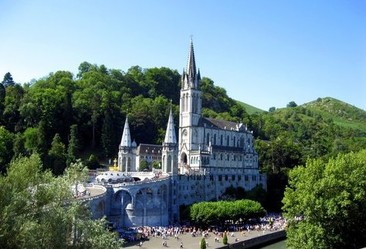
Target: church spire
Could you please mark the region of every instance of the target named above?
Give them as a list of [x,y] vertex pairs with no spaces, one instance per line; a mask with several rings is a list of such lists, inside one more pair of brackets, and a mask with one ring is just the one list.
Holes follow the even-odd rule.
[[196,66],[194,52],[193,41],[191,37],[191,39],[190,48],[188,60],[187,67],[187,71],[188,77],[194,81],[194,80],[196,76]]
[[176,144],[177,142],[176,136],[175,132],[174,123],[172,112],[172,109],[170,108],[169,118],[164,141],[165,144]]
[[188,88],[195,89],[199,89],[200,78],[200,74],[197,72],[193,43],[192,37],[191,40],[188,58],[187,67],[185,71],[183,71],[182,80],[182,88],[185,89],[190,89]]
[[121,141],[120,146],[123,147],[130,147],[132,146],[131,139],[130,130],[128,120],[128,116],[126,116],[126,119],[123,132]]

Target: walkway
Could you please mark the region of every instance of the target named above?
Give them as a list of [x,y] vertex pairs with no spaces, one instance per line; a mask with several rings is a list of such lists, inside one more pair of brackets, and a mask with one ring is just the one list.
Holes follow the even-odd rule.
[[[185,233],[187,234],[180,235],[178,240],[173,237],[168,237],[167,242],[167,247],[164,247],[162,244],[164,240],[160,237],[152,237],[148,240],[144,241],[142,247],[139,247],[138,242],[131,242],[126,244],[123,248],[136,249],[140,248],[143,249],[157,249],[161,248],[172,249],[180,249],[180,243],[183,242],[184,248],[191,249],[200,249],[200,242],[202,237],[198,236],[193,238],[191,234]],[[245,243],[245,240],[267,234],[273,233],[277,231],[245,231],[244,235],[240,232],[234,232],[234,237],[228,236],[228,243],[230,244],[234,243],[236,238],[239,240],[235,243],[242,242],[241,241]],[[222,238],[220,237],[219,242],[215,242],[215,236],[211,231],[208,238],[206,238],[206,242],[208,242],[208,249],[212,249],[217,248],[224,246],[222,242]]]

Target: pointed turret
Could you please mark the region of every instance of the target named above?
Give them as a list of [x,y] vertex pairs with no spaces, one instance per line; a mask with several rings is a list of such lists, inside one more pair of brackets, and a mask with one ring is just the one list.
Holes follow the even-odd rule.
[[131,142],[131,137],[129,125],[128,121],[128,117],[127,115],[126,119],[119,149],[118,156],[118,167],[119,171],[127,172],[136,171],[136,143],[135,141]]
[[120,145],[122,147],[130,147],[132,146],[131,139],[130,130],[128,121],[128,117],[127,115],[126,119],[123,132]]
[[170,108],[169,118],[164,141],[162,145],[162,169],[163,173],[172,174],[174,175],[178,173],[178,146],[175,132],[174,123],[172,112],[172,108]]
[[175,130],[173,117],[172,113],[172,109],[170,109],[169,120],[168,118],[168,123],[165,136],[164,143],[167,144],[176,144],[177,142]]

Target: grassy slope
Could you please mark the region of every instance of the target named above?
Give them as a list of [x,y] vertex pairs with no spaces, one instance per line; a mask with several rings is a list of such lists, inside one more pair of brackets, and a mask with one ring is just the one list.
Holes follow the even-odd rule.
[[309,109],[314,112],[319,114],[326,118],[332,119],[338,125],[342,127],[361,130],[366,131],[366,111],[346,103],[336,99],[328,97],[324,98],[318,98],[317,100],[307,103],[302,106]]
[[265,111],[258,108],[242,102],[237,100],[236,99],[237,103],[238,103],[244,107],[248,114],[261,113]]

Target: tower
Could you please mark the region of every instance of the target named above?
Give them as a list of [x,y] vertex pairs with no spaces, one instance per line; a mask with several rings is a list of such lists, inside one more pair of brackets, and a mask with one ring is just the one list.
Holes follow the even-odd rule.
[[132,171],[136,171],[136,142],[131,142],[130,127],[129,129],[128,117],[126,117],[126,119],[119,149],[118,156],[118,167],[119,171],[127,172]]
[[200,85],[200,73],[196,68],[195,56],[194,52],[193,41],[191,40],[188,58],[187,69],[182,73],[180,96],[180,108],[179,131],[179,157],[181,173],[184,173],[183,168],[189,168],[190,151],[199,149],[198,138],[198,130],[199,122],[201,117],[202,103]]
[[166,132],[164,141],[162,145],[162,169],[163,173],[174,174],[174,175],[178,173],[178,167],[177,163],[178,163],[177,157],[178,153],[177,142],[174,125],[174,122],[172,113],[172,109],[170,109],[169,117]]
[[200,72],[196,70],[196,65],[194,52],[193,41],[191,40],[187,66],[186,71],[183,71],[181,82],[180,101],[180,121],[179,126],[182,127],[197,126],[201,115],[202,104],[200,86]]

